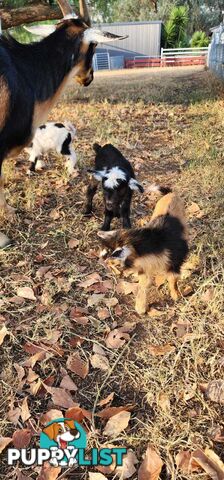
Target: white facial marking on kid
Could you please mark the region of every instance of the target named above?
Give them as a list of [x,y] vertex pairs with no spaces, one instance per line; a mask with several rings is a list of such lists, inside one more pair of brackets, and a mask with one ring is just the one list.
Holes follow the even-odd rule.
[[118,259],[122,261],[123,263],[128,258],[131,253],[131,249],[127,246],[125,246],[121,248],[119,247],[115,250],[114,251],[112,255],[113,257]]
[[113,189],[117,187],[118,187],[118,180],[126,181],[126,176],[124,171],[123,171],[118,167],[113,167],[106,175],[105,173],[106,182],[105,180],[104,185],[106,188],[110,188]]

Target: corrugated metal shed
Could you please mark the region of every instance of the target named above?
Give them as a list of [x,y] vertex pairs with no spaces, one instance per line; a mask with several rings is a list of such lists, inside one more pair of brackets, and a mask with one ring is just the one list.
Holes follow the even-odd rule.
[[101,24],[101,28],[103,29],[119,35],[128,35],[128,38],[119,42],[111,43],[104,46],[97,47],[97,52],[109,51],[110,55],[124,55],[125,58],[141,55],[148,56],[156,56],[160,55],[161,44],[162,22],[160,21],[153,21],[151,22],[131,22],[123,23]]

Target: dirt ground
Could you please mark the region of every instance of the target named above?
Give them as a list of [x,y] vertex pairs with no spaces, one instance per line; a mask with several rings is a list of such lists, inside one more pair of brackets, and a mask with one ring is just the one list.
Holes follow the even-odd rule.
[[[2,230],[15,240],[14,246],[0,253],[1,271],[0,323],[9,330],[1,346],[0,369],[0,432],[3,437],[11,437],[16,430],[29,429],[32,434],[31,445],[37,445],[42,425],[41,416],[52,408],[64,411],[74,402],[95,415],[82,420],[88,429],[90,446],[102,445],[108,441],[103,432],[106,421],[96,415],[102,408],[97,403],[114,392],[110,406],[131,406],[131,416],[128,426],[108,442],[133,449],[137,457],[136,472],[129,478],[137,480],[137,471],[149,442],[164,461],[160,480],[204,480],[210,477],[202,470],[186,473],[176,467],[176,455],[183,450],[192,451],[209,447],[224,461],[223,444],[224,433],[217,435],[224,428],[223,401],[215,392],[211,399],[204,392],[211,380],[223,380],[224,357],[223,284],[223,124],[223,88],[211,74],[200,67],[193,67],[98,73],[88,90],[72,85],[49,117],[56,121],[70,120],[77,127],[77,137],[74,142],[80,169],[76,176],[69,178],[63,164],[63,158],[50,155],[46,169],[30,178],[26,177],[27,157],[22,153],[16,164],[9,160],[5,163],[6,190],[9,203],[17,209],[16,218],[3,220]],[[141,318],[135,313],[133,294],[125,295],[121,288],[122,281],[98,261],[98,243],[96,233],[103,220],[102,194],[97,195],[93,218],[83,218],[82,211],[88,177],[85,169],[94,162],[92,144],[96,141],[102,144],[110,142],[119,148],[133,164],[138,178],[146,186],[153,183],[171,186],[179,191],[186,203],[190,238],[190,253],[180,284],[182,298],[175,304],[170,300],[167,285],[151,288],[149,313]],[[155,197],[135,193],[132,211],[133,226],[146,222],[155,204]],[[0,479],[21,479],[25,478],[42,479],[39,468],[7,467],[5,451],[1,456]],[[122,326],[126,322],[136,323],[118,349],[110,348],[106,342],[111,331]],[[64,399],[53,397],[51,387],[59,387],[66,373],[73,380],[78,390],[64,389],[61,395],[68,393],[71,397]],[[86,371],[82,378],[69,368],[69,358],[78,351]],[[108,367],[104,370],[92,366],[93,349],[102,346]],[[64,477],[63,471],[58,478],[88,479],[88,470],[80,469],[79,473],[69,470]],[[92,285],[80,286],[91,273],[95,279]],[[44,355],[33,361],[29,357],[41,351]],[[24,299],[24,286],[34,299]],[[133,280],[125,278],[127,289]],[[28,404],[28,413],[24,414],[24,402]],[[112,471],[108,478],[116,478]],[[119,226],[118,220],[112,226]]]

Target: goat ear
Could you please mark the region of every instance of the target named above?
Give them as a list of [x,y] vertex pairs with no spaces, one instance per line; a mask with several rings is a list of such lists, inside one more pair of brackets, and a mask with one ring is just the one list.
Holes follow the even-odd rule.
[[87,172],[93,175],[95,179],[99,181],[104,177],[104,173],[103,171],[99,171],[94,169],[88,169]]
[[106,43],[125,39],[129,37],[127,36],[119,36],[115,34],[108,32],[103,31],[99,29],[94,28],[90,28],[84,31],[84,42],[89,43],[87,44],[94,43]]
[[56,26],[51,24],[44,24],[42,25],[32,26],[26,27],[28,26],[24,26],[24,29],[33,34],[34,35],[43,36],[41,37],[46,37],[52,33],[56,30]]
[[129,181],[129,188],[132,190],[137,190],[141,193],[145,192],[143,187],[136,179],[132,178]]
[[117,230],[112,230],[114,231],[98,231],[97,234],[100,239],[105,240],[111,240],[115,238],[116,238],[117,234]]

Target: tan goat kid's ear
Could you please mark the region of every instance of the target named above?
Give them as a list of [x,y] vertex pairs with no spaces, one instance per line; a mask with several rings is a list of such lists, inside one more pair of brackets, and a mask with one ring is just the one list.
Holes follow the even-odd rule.
[[117,230],[112,230],[114,231],[98,231],[97,234],[98,237],[103,240],[108,240],[116,238],[117,234]]

